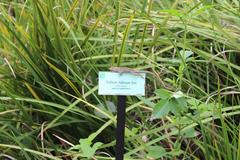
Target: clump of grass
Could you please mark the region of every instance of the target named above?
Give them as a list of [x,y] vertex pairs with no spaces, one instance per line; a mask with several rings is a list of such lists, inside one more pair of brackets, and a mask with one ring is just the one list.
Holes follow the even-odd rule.
[[[179,159],[189,158],[196,159],[239,159],[239,128],[238,124],[239,112],[239,45],[240,26],[239,21],[239,2],[226,0],[220,1],[158,1],[136,0],[128,2],[118,1],[90,1],[86,0],[60,1],[10,1],[2,0],[0,4],[0,108],[0,147],[2,152],[0,156],[21,159],[67,159],[83,157],[88,157],[81,147],[84,141],[91,142],[89,147],[99,142],[103,143],[91,157],[97,159],[114,159],[115,154],[114,147],[115,143],[114,130],[116,123],[115,113],[109,109],[109,105],[115,108],[116,97],[101,96],[97,95],[97,73],[101,70],[107,70],[111,66],[123,66],[147,70],[159,75],[158,79],[148,76],[147,97],[128,97],[126,132],[125,155],[126,159],[156,159],[160,158]],[[163,104],[163,97],[159,96],[153,92],[160,88],[172,94],[182,91],[185,99],[179,106],[187,105],[186,111],[177,115],[174,108],[167,114],[163,114],[159,103]],[[162,116],[155,120],[151,118],[156,107]]]

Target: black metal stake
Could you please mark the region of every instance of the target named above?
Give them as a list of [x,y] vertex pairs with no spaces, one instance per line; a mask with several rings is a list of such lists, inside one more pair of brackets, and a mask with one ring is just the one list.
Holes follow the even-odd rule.
[[126,96],[118,96],[118,100],[117,113],[117,122],[116,139],[116,160],[123,160],[124,156],[124,141],[125,125],[125,119],[126,103]]

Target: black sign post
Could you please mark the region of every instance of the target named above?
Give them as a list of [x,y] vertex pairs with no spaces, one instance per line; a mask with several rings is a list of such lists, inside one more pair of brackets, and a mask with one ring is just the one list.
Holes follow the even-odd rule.
[[123,160],[124,158],[124,141],[125,125],[125,120],[126,114],[125,116],[126,108],[126,96],[118,96],[118,100],[117,113],[117,122],[116,139],[116,160]]
[[[124,137],[125,133],[126,103],[126,97],[127,95],[131,96],[140,95],[144,96],[145,94],[145,78],[146,74],[143,72],[137,72],[136,70],[132,70],[128,68],[115,67],[115,68],[111,70],[113,72],[101,71],[99,73],[99,79],[98,94],[101,95],[118,95],[117,116],[116,142],[116,146],[115,150],[116,154],[116,160],[123,160],[124,158]],[[121,73],[126,73],[127,74],[123,74]]]

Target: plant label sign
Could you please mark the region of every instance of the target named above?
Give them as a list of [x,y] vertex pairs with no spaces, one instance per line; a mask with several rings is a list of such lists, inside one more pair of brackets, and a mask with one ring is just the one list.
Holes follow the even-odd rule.
[[98,94],[101,95],[135,95],[144,96],[145,94],[145,80],[146,74],[144,73],[125,73],[111,72],[102,71],[100,72],[99,73],[99,85]]

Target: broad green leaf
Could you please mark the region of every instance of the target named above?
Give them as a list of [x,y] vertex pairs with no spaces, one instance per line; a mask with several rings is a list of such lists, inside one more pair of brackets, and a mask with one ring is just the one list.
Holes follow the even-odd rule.
[[98,142],[94,143],[93,145],[92,142],[96,135],[96,133],[92,133],[94,134],[91,134],[88,138],[82,139],[81,138],[79,142],[80,144],[73,146],[75,147],[70,148],[70,150],[77,150],[82,151],[82,155],[83,157],[87,157],[88,159],[92,157],[95,154],[96,150],[104,143]]
[[170,111],[171,111],[174,115],[179,116],[181,112],[181,108],[180,108],[179,104],[176,99],[173,98],[169,100]]
[[172,96],[172,97],[177,98],[184,97],[184,96],[183,92],[179,91],[175,92]]
[[186,115],[189,116],[187,117],[185,116],[178,117],[174,118],[174,122],[178,125],[179,124],[183,125],[192,124],[193,122],[189,117],[190,116],[191,117],[194,119],[196,117],[192,117],[192,115],[187,113]]
[[195,109],[196,109],[200,102],[200,101],[194,98],[189,98],[191,99],[187,99],[187,102],[190,106],[190,108]]
[[208,110],[208,105],[205,103],[203,103],[199,105],[197,109],[198,110],[201,112],[209,111]]
[[131,131],[133,134],[137,134],[139,132],[140,128],[140,127],[137,128],[135,127],[131,129]]
[[197,136],[197,131],[193,128],[189,128],[187,129],[180,133],[182,133],[182,135],[186,138],[192,138]]
[[170,104],[168,100],[162,99],[164,100],[160,100],[159,103],[156,104],[153,110],[153,118],[161,118],[169,113],[169,112],[171,108]]
[[147,156],[151,157],[152,158],[158,159],[164,157],[162,156],[166,155],[167,152],[166,151],[163,147],[159,146],[150,146],[150,148],[149,146],[147,150],[148,152]]
[[177,116],[178,116],[182,113],[187,109],[187,104],[185,98],[179,98],[177,99],[173,98],[169,100],[169,102],[170,106],[169,104],[172,113]]
[[176,100],[178,104],[178,108],[179,107],[181,111],[185,111],[186,110],[188,106],[187,107],[187,102],[185,97],[180,97],[182,98],[177,98]]
[[167,99],[171,97],[171,93],[168,91],[164,89],[157,89],[156,91],[155,89],[155,94],[162,99]]
[[221,106],[217,103],[213,103],[205,104],[207,103],[203,103],[199,105],[198,108],[200,111],[211,111],[218,108],[218,106]]
[[87,139],[81,139],[80,142],[80,146],[83,153],[83,156],[89,158],[91,158],[95,153],[98,148],[99,147],[104,143],[98,142],[94,143],[93,146],[91,146],[92,142]]

